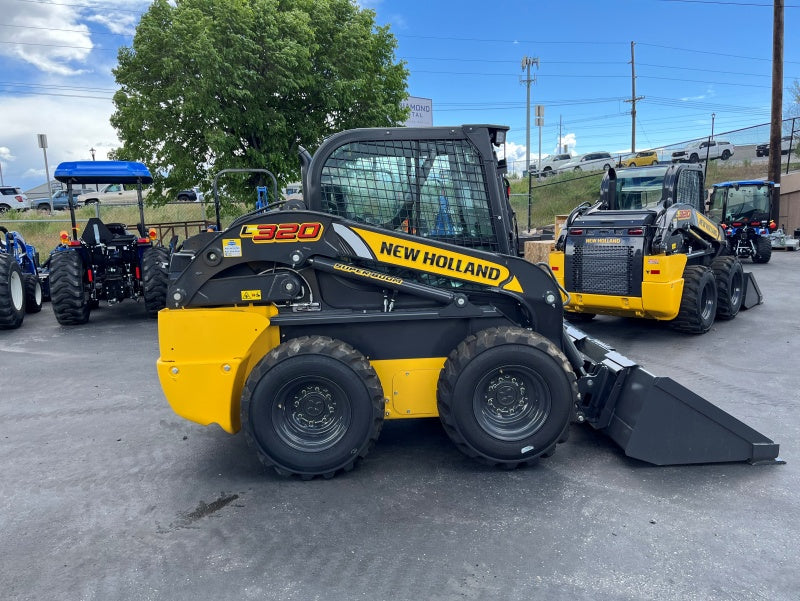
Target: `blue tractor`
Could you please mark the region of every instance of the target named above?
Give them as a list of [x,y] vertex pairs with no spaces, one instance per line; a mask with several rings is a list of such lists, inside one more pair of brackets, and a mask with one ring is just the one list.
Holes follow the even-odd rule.
[[774,185],[772,181],[744,180],[714,184],[709,202],[708,216],[719,222],[725,233],[729,253],[740,258],[750,257],[754,263],[766,263],[770,260],[772,252],[771,233],[776,230],[776,223],[770,219]]
[[53,310],[59,323],[63,325],[83,324],[88,321],[91,309],[98,307],[101,301],[114,304],[129,298],[136,300],[143,298],[147,313],[154,317],[165,305],[168,280],[169,249],[156,243],[156,230],[147,230],[145,225],[142,186],[152,183],[152,175],[143,163],[123,161],[78,161],[61,163],[56,170],[55,178],[67,185],[67,196],[71,195],[73,185],[115,183],[136,185],[138,194],[139,221],[136,232],[128,232],[124,224],[103,222],[99,216],[89,218],[79,237],[74,208],[70,204],[71,234],[63,231],[61,243],[49,257],[49,288]]
[[16,329],[22,324],[25,313],[36,313],[41,311],[43,295],[39,276],[38,255],[34,247],[27,244],[20,233],[8,230],[0,225],[0,329]]

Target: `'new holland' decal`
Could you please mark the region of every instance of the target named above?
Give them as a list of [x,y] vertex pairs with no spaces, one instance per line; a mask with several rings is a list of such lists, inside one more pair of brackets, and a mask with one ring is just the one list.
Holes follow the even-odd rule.
[[465,254],[450,251],[409,240],[356,228],[352,228],[364,241],[380,262],[416,269],[454,278],[502,288],[510,291],[523,292],[517,277],[511,275],[507,267],[497,263],[478,259]]

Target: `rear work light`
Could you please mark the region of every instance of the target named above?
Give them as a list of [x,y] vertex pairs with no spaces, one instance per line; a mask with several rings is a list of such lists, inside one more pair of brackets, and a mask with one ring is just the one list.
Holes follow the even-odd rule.
[[640,236],[643,235],[643,229],[641,228],[633,228],[628,230],[628,235],[636,236]]
[[569,233],[570,235],[574,235],[578,236],[583,235],[583,229],[577,228],[570,228]]

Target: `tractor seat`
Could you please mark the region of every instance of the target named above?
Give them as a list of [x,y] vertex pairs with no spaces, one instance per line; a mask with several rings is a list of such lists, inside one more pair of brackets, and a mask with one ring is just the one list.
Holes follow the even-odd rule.
[[[124,225],[116,223],[107,225],[97,218],[90,218],[87,222],[86,226],[82,234],[81,239],[89,246],[101,244],[108,246],[126,246],[135,243],[138,238],[134,235],[130,234],[124,229]],[[121,235],[119,234],[121,228]]]

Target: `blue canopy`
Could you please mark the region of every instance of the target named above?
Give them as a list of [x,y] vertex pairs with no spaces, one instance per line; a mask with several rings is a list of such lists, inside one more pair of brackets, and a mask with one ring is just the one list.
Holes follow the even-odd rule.
[[126,161],[73,161],[60,163],[56,169],[54,176],[56,180],[65,183],[81,183],[86,184],[109,183],[134,184],[138,183],[149,184],[153,181],[152,176],[147,167],[140,162]]
[[742,180],[740,181],[733,181],[718,183],[714,184],[713,187],[718,188],[726,187],[745,186],[750,186],[754,185],[758,186],[763,185],[774,185],[773,181],[755,180]]

